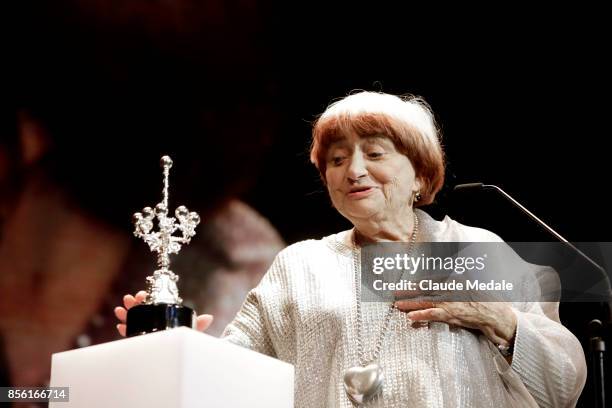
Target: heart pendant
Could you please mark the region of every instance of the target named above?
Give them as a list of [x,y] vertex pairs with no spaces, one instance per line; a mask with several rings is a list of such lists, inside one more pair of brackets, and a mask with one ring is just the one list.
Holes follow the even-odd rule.
[[358,405],[362,404],[380,392],[384,378],[382,369],[377,363],[371,363],[364,367],[358,366],[350,368],[344,372],[344,384],[345,390],[352,401]]

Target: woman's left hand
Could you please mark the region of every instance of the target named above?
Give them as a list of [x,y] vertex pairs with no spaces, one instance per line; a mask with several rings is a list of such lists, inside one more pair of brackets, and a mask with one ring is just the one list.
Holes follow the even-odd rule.
[[407,317],[414,321],[434,321],[443,322],[453,325],[479,330],[495,344],[507,345],[511,343],[515,335],[517,324],[516,315],[507,303],[499,302],[437,302],[421,301],[401,300],[394,303],[399,310],[409,312]]

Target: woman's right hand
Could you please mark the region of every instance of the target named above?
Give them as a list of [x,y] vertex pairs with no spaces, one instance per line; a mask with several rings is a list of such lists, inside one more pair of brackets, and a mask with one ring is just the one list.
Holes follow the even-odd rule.
[[[126,327],[127,311],[134,306],[143,302],[146,298],[147,293],[144,291],[140,291],[134,296],[128,294],[123,297],[124,307],[119,306],[114,309],[114,313],[121,323],[117,324],[116,327],[120,335],[126,337]],[[196,324],[196,329],[199,331],[205,331],[211,324],[213,320],[213,316],[209,314],[204,314],[197,317]]]

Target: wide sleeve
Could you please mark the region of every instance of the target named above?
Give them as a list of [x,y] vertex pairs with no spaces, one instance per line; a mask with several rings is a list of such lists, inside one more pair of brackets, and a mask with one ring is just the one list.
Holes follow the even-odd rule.
[[[557,299],[560,292],[560,281],[553,269],[525,262],[509,246],[501,245],[494,248],[499,252],[496,256],[504,262],[498,267],[511,268],[507,273],[522,271],[520,278],[515,281],[522,281],[519,298],[532,301],[512,302],[512,309],[517,319],[517,328],[514,344],[514,351],[511,365],[495,350],[495,361],[499,371],[510,387],[517,392],[516,397],[521,401],[518,406],[533,406],[532,398],[541,407],[574,407],[585,384],[587,371],[585,356],[581,345],[577,338],[561,324],[558,311],[559,303],[549,299]],[[471,227],[461,226],[460,241],[504,243],[499,236],[487,230]],[[522,395],[526,390],[529,395]]]
[[584,353],[578,339],[560,323],[558,315],[558,302],[533,302],[512,308],[517,318],[517,327],[512,362],[510,366],[512,372],[516,373],[531,395],[541,407],[574,407],[586,382],[586,363]]
[[286,332],[286,327],[288,323],[287,313],[283,313],[286,307],[288,295],[287,284],[287,269],[286,264],[283,260],[283,251],[275,259],[270,268],[266,273],[259,284],[247,294],[246,298],[241,308],[233,320],[225,329],[221,337],[233,343],[273,357],[279,357],[275,345],[279,333]]
[[249,292],[240,310],[233,320],[225,329],[222,335],[222,338],[237,345],[274,357],[276,356],[269,334],[267,331],[260,302],[255,289]]

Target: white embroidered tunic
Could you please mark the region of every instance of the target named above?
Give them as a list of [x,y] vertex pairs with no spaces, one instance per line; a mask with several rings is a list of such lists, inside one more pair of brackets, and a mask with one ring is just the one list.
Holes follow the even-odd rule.
[[[419,326],[411,326],[404,312],[394,310],[379,358],[385,377],[382,395],[368,406],[401,407],[559,407],[574,406],[586,380],[585,358],[580,344],[573,334],[560,324],[557,303],[513,303],[518,323],[511,367],[488,339],[479,332],[436,322]],[[240,311],[224,333],[224,337],[231,342],[280,359],[295,366],[295,408],[353,407],[344,390],[343,375],[345,370],[358,364],[356,340],[355,259],[348,238],[352,231],[345,231],[319,240],[307,240],[292,245],[280,252],[260,284],[249,293]],[[416,210],[420,221],[419,240],[433,242],[494,242],[502,240],[487,230],[465,226],[447,217],[439,223],[421,210]],[[363,302],[362,306],[364,351],[370,352],[375,346],[389,303]]]

